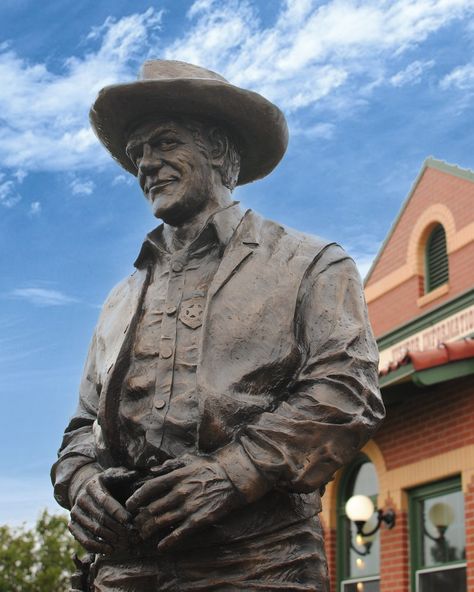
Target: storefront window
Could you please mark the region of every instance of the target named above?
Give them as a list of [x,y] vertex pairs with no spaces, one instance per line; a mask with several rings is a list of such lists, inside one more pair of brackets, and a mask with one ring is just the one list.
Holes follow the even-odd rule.
[[[361,455],[347,470],[342,481],[339,499],[339,515],[338,538],[339,542],[338,557],[338,569],[341,592],[379,592],[380,588],[379,576],[380,566],[380,541],[378,532],[370,537],[358,537],[355,524],[351,523],[345,514],[345,504],[351,496],[361,494],[371,498],[377,508],[378,482],[375,467],[366,456]],[[376,525],[377,516],[376,512],[366,525],[367,533]]]
[[464,499],[459,478],[418,488],[410,493],[410,516],[412,571],[412,587],[417,592],[445,592],[449,590],[460,592],[466,592],[466,567],[464,513]]

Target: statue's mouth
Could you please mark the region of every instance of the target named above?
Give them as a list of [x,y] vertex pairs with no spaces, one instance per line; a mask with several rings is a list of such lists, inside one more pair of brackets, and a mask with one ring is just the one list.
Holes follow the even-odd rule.
[[173,183],[178,180],[176,177],[172,177],[172,178],[160,180],[151,184],[149,188],[147,188],[147,194],[159,192],[167,186]]

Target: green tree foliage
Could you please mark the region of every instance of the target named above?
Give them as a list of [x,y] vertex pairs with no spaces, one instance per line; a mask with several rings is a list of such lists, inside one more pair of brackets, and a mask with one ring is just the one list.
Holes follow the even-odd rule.
[[79,556],[84,553],[83,549],[77,544],[69,533],[67,527],[67,518],[63,515],[50,514],[45,510],[41,515],[33,528],[12,528],[8,526],[0,526],[0,592],[67,592],[69,588],[69,576],[75,569],[72,558],[76,552]]

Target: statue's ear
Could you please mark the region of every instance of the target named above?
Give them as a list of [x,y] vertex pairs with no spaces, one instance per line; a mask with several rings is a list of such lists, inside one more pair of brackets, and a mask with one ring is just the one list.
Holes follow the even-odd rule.
[[222,166],[229,147],[228,140],[226,136],[221,129],[217,127],[213,127],[209,132],[209,142],[211,147],[210,154],[210,158],[213,166],[218,167]]

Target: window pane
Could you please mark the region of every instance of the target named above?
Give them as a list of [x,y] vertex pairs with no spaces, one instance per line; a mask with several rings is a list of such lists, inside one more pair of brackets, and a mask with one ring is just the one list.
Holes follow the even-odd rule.
[[442,570],[428,573],[418,574],[419,579],[418,592],[445,592],[449,590],[453,592],[466,592],[467,588],[466,581],[466,570],[463,566],[462,568]]
[[347,583],[343,584],[343,592],[380,592],[380,580],[372,580],[374,581],[362,582],[364,581],[358,582]]
[[[364,556],[360,556],[351,547],[349,552],[350,556],[350,572],[348,575],[349,578],[355,578],[364,576],[375,575],[379,574],[380,541],[379,531],[373,537],[370,547],[370,551],[368,555]],[[352,544],[360,551],[365,552],[366,548],[364,544],[360,545],[357,544],[356,535],[357,537],[356,527],[354,523],[350,523]],[[375,524],[370,523],[366,525],[366,530],[369,531]]]
[[[462,492],[458,491],[426,499],[422,503],[421,518],[424,522],[422,546],[422,565],[426,567],[465,559],[464,501]],[[432,540],[430,536],[438,540]]]
[[351,495],[361,494],[370,497],[376,496],[378,493],[378,481],[376,471],[372,462],[367,462],[362,464],[355,478],[353,489]]

